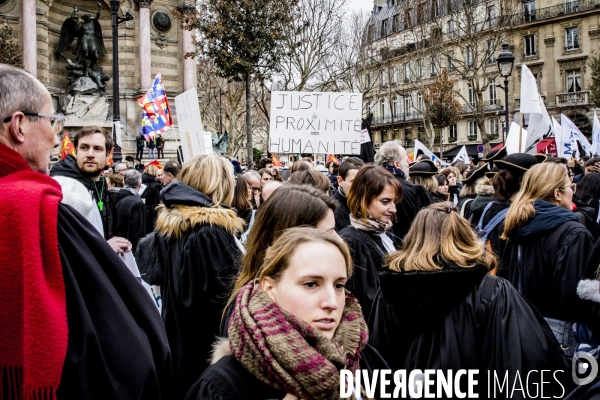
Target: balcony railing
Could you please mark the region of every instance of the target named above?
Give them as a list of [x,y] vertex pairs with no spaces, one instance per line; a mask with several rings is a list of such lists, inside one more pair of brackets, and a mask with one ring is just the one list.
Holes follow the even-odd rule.
[[[501,107],[501,101],[498,99],[494,100],[484,100],[483,110],[486,111],[492,111],[499,110]],[[475,104],[471,105],[465,104],[462,109],[461,114],[472,114],[475,110],[476,112],[476,108]]]
[[556,101],[557,105],[583,105],[588,104],[589,100],[588,96],[590,92],[584,91],[580,92],[557,93],[556,97]]
[[377,116],[373,118],[373,125],[378,125],[396,123],[400,123],[412,121],[418,119],[422,119],[422,113],[417,111],[412,112],[407,112],[406,114],[398,113],[393,115],[389,114],[381,116]]

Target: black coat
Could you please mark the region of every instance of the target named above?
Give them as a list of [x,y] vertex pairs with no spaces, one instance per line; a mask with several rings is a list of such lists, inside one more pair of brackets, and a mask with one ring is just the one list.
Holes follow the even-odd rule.
[[212,207],[213,203],[208,196],[176,180],[163,190],[163,204],[157,222],[157,232],[168,241],[167,268],[162,286],[162,315],[173,356],[174,388],[172,399],[182,399],[207,366],[211,345],[218,334],[223,310],[228,298],[230,286],[239,269],[240,250],[236,242],[235,235],[243,229],[244,222],[238,217],[233,209]]
[[58,233],[59,251],[66,291],[68,331],[68,347],[57,397],[61,399],[170,399],[171,367],[171,357],[165,330],[156,306],[147,292],[91,224],[70,206],[60,203],[58,217]]
[[401,201],[395,204],[397,211],[393,221],[392,231],[394,235],[401,239],[405,236],[418,212],[423,208],[435,202],[430,193],[422,186],[413,184],[402,178],[403,174],[398,170],[392,167],[385,168],[392,173],[398,179],[401,184],[403,189],[403,193]]
[[116,224],[113,230],[113,235],[125,238],[132,243],[132,251],[135,253],[138,241],[151,231],[149,224],[148,212],[144,203],[140,197],[126,189],[121,189],[117,191],[111,191],[110,195],[115,206],[117,218],[116,219]]
[[53,166],[50,172],[50,176],[62,176],[74,179],[83,185],[90,193],[95,203],[103,201],[103,209],[100,213],[102,218],[104,233],[104,238],[107,240],[115,236],[113,230],[116,223],[116,210],[113,203],[104,177],[101,175],[99,181],[94,182],[90,176],[85,174],[78,168],[76,158],[69,154],[66,158],[59,161]]
[[336,201],[337,205],[337,209],[334,213],[335,221],[335,229],[338,233],[346,227],[350,225],[350,211],[347,204],[347,197],[340,192],[341,187],[333,192],[332,198]]
[[[372,232],[361,231],[351,226],[348,226],[338,233],[348,244],[352,256],[354,267],[353,274],[347,282],[346,287],[357,299],[360,303],[365,321],[369,321],[370,312],[379,286],[379,272],[384,265],[387,254],[380,237]],[[402,242],[392,234],[387,233],[394,243],[398,250]]]
[[464,210],[463,217],[468,220],[471,214],[471,206],[476,196],[477,195],[473,195],[469,196],[461,197],[456,207],[459,213],[462,209],[462,208],[464,204]]
[[[378,326],[373,328],[370,335],[371,342],[387,361],[392,370],[437,369],[445,370],[478,369],[478,391],[480,398],[486,398],[487,390],[486,378],[488,370],[493,370],[503,377],[505,371],[509,371],[509,387],[514,381],[515,370],[519,370],[522,378],[531,370],[548,369],[554,371],[560,369],[566,371],[561,377],[563,384],[572,385],[569,365],[552,332],[541,315],[523,299],[506,280],[488,275],[485,267],[464,268],[440,264],[441,270],[430,272],[397,272],[385,269],[380,272],[382,303]],[[543,388],[545,394],[561,394],[561,386],[549,385]],[[522,392],[517,391],[513,398],[520,398]],[[501,394],[499,398],[509,398]]]
[[[227,355],[206,370],[198,382],[192,386],[185,399],[190,400],[266,400],[283,399],[287,394],[274,388],[256,377],[242,366],[233,355]],[[387,364],[375,349],[368,345],[361,352],[360,369],[366,369],[370,372],[376,369],[388,369]],[[381,393],[377,387],[376,394]]]
[[[594,278],[595,269],[586,269],[587,261],[593,247],[593,239],[588,230],[577,221],[573,213],[563,208],[537,199],[534,204],[536,215],[525,226],[513,233],[504,253],[498,275],[507,279],[517,288],[521,287],[520,293],[537,308],[544,317],[568,321],[572,321],[583,310],[587,308],[582,305],[582,300],[578,298],[576,291],[577,284],[583,278]],[[522,273],[519,273],[518,260],[518,248],[521,244]]]
[[576,207],[575,215],[577,216],[579,222],[587,228],[590,232],[596,241],[600,235],[600,227],[597,221],[598,213],[598,203],[591,205],[574,198],[573,201]]
[[159,205],[161,200],[160,193],[163,188],[159,181],[154,177],[150,175],[144,173],[142,176],[142,183],[147,186],[141,196],[145,201],[145,203],[148,213],[150,225],[153,229],[155,225],[156,215],[157,217],[156,207]]

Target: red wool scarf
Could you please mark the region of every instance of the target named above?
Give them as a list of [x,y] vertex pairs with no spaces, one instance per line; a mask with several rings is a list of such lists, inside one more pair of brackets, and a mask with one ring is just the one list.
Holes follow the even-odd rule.
[[32,171],[20,154],[0,143],[0,252],[2,259],[0,263],[0,291],[3,303],[0,309],[0,376],[9,386],[0,386],[0,399],[6,393],[9,399],[54,400],[60,383],[67,347],[68,333],[65,290],[59,254],[57,233],[58,205],[62,198],[61,188],[51,177]]

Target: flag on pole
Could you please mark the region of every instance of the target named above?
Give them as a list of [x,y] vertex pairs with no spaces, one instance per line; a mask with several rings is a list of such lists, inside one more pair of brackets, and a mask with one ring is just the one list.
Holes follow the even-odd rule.
[[594,115],[592,133],[592,143],[590,152],[594,155],[600,154],[600,121],[599,121],[595,111],[594,110]]
[[162,169],[162,165],[159,161],[155,159],[144,166],[144,168],[145,168],[151,165],[155,165],[156,166],[160,169]]
[[467,147],[463,145],[461,149],[454,159],[453,158],[453,163],[458,160],[462,161],[463,162],[468,165],[470,164],[470,159],[467,152],[466,148]]
[[522,137],[521,138],[521,143],[524,142],[528,134],[527,130],[520,128],[519,124],[512,122],[510,126],[509,132],[508,132],[505,144],[508,155],[509,154],[519,153],[519,133],[521,132]]
[[527,129],[528,134],[525,136],[524,147],[519,152],[529,153],[533,154],[537,152],[537,144],[543,139],[550,136],[552,132],[552,122],[548,114],[544,105],[543,100],[539,94],[535,78],[527,66],[522,64],[521,85],[520,114],[529,114],[529,123]]
[[114,147],[110,152],[107,158],[106,165],[107,166],[109,166],[113,164],[113,159]]
[[414,152],[413,156],[411,158],[415,161],[417,157],[418,159],[418,154],[419,150],[425,155],[429,157],[432,161],[440,163],[441,166],[448,166],[449,164],[444,162],[438,157],[421,142],[417,139],[415,139]]
[[66,158],[69,154],[73,156],[75,156],[75,150],[74,145],[71,141],[66,131],[64,131],[62,142],[60,155],[61,159],[62,159]]
[[338,164],[338,159],[332,154],[330,154],[327,160],[327,162],[333,161],[334,163]]
[[278,155],[273,154],[272,156],[273,166],[278,167],[282,167],[283,165],[277,156]]
[[152,86],[144,96],[138,100],[138,104],[142,107],[143,111],[142,120],[142,132],[148,141],[158,133],[162,133],[169,129],[172,125],[172,120],[166,92],[159,73],[153,82]]
[[586,154],[591,152],[591,145],[587,139],[570,119],[563,114],[561,114],[561,135],[560,146],[557,150],[559,157],[570,157],[573,155],[573,151],[578,151],[577,142]]

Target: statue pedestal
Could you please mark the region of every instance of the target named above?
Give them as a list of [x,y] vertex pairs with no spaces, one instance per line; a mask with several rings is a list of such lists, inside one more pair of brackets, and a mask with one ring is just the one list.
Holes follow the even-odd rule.
[[100,96],[77,94],[75,96],[69,95],[63,96],[58,100],[62,107],[62,112],[66,115],[65,127],[81,127],[91,125],[95,125],[103,127],[112,127],[112,121],[108,121],[109,104],[106,96]]

